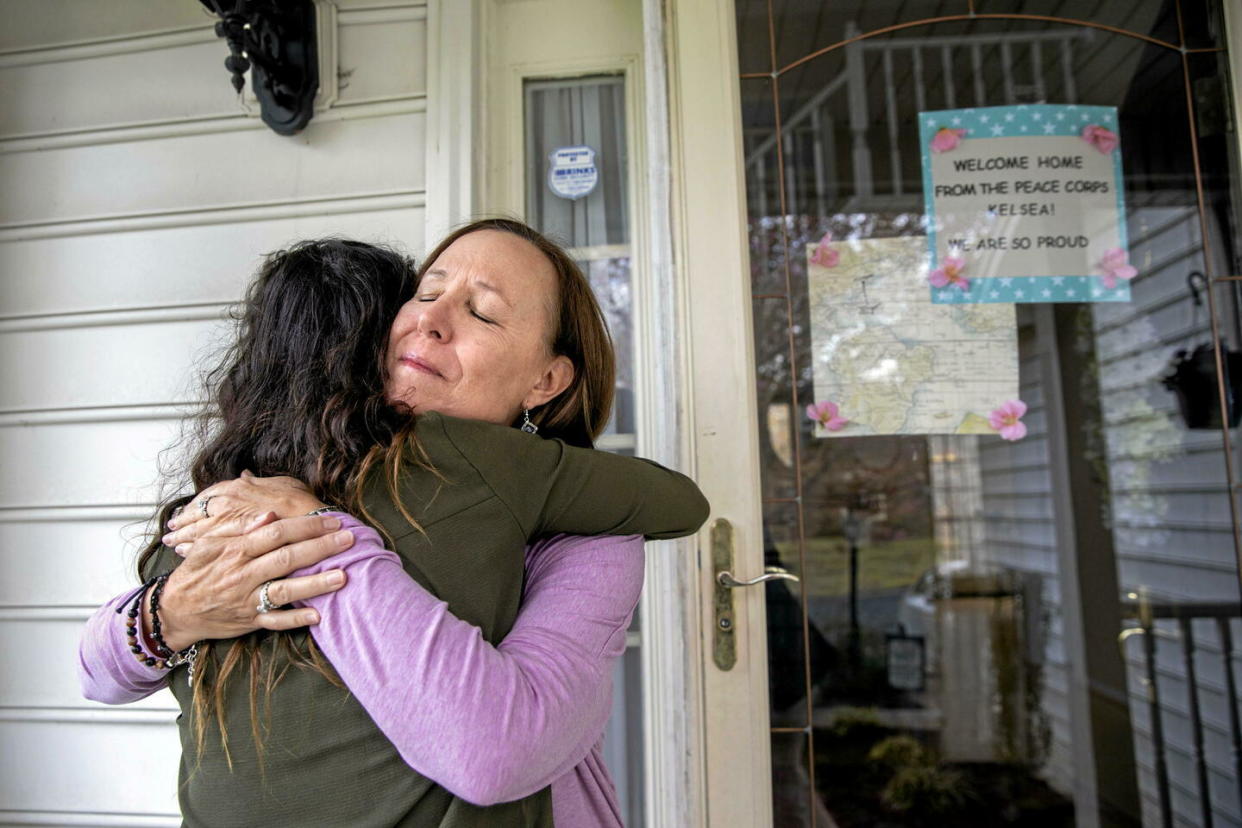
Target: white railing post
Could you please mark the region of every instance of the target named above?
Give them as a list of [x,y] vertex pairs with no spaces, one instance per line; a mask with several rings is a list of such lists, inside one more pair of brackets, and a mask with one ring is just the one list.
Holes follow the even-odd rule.
[[[854,193],[856,197],[870,197],[873,193],[873,187],[870,152],[867,142],[868,111],[863,41],[859,40],[846,45],[846,68],[850,125],[852,137],[852,153],[854,181]],[[861,34],[855,22],[849,21],[846,26],[846,37],[855,37]]]

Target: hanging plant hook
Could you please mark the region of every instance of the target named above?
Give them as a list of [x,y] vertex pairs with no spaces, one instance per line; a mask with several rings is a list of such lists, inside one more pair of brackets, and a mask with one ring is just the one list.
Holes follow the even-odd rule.
[[1187,277],[1187,283],[1193,299],[1196,308],[1201,307],[1202,303],[1201,291],[1205,291],[1209,289],[1209,284],[1205,275],[1199,271],[1191,271]]

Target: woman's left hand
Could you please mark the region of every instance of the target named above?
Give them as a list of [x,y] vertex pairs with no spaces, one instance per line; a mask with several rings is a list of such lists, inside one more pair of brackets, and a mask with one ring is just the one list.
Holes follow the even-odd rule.
[[285,476],[263,478],[243,472],[241,477],[217,483],[198,493],[169,523],[169,532],[161,539],[165,545],[176,549],[203,537],[242,534],[270,513],[282,518],[302,516],[325,505],[298,479]]

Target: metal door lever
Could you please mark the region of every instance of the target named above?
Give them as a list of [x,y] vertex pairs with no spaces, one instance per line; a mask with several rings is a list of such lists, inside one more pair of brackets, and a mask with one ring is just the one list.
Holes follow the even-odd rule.
[[733,588],[751,586],[768,581],[779,580],[786,580],[796,582],[800,581],[799,577],[779,567],[769,566],[764,569],[764,574],[748,580],[738,580],[727,570],[719,572],[716,580],[722,587]]
[[715,574],[714,580],[713,611],[714,620],[713,639],[713,659],[719,670],[728,671],[735,666],[737,655],[733,589],[775,580],[799,581],[798,577],[777,566],[766,566],[763,574],[751,580],[742,581],[735,578],[731,571],[734,564],[734,538],[733,527],[727,519],[719,518],[713,522],[710,534],[712,570]]

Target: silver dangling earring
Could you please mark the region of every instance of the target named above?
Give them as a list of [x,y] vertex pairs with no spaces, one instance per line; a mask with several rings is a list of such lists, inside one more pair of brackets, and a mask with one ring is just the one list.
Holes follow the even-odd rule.
[[524,412],[524,421],[520,428],[524,432],[531,434],[535,434],[538,430],[538,426],[533,423],[530,418],[530,412],[528,408]]

